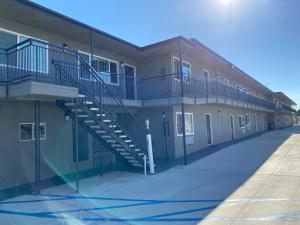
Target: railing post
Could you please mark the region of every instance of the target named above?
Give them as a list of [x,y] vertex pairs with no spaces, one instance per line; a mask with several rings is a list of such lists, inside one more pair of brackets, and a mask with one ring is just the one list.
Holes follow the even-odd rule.
[[[36,64],[36,81],[38,81],[38,46],[35,46],[36,52],[35,50]],[[33,45],[30,46],[33,47]]]
[[152,145],[152,140],[150,132],[150,122],[148,118],[146,121],[146,126],[147,132],[146,136],[147,142],[148,154],[149,162],[149,166],[150,174],[154,174],[155,173],[154,168],[153,152]]
[[8,81],[8,51],[7,50],[5,51],[6,55],[6,77],[5,81]]

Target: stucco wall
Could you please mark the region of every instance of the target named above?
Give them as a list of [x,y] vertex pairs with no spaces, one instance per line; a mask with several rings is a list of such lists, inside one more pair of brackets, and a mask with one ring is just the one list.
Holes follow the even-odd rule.
[[[189,136],[186,138],[192,139],[193,144],[187,144],[187,152],[190,153],[199,150],[208,146],[207,142],[205,114],[210,113],[211,114],[212,128],[212,133],[213,145],[222,143],[228,141],[232,140],[231,130],[230,125],[230,114],[234,115],[234,133],[235,139],[242,138],[254,133],[266,130],[268,125],[267,114],[265,113],[255,111],[247,110],[224,106],[204,105],[199,106],[187,105],[185,111],[188,112],[193,113],[194,125],[194,135]],[[183,155],[183,151],[182,136],[177,136],[176,123],[176,112],[181,112],[181,106],[174,106],[173,112],[173,116],[174,130],[173,129],[175,152],[175,157],[179,157]],[[238,116],[240,115],[244,115],[249,113],[250,117],[250,126],[246,126],[245,133],[242,133],[242,129],[239,127]],[[256,115],[257,121],[257,129],[254,121],[254,115]]]
[[[35,178],[35,141],[19,141],[19,123],[34,123],[34,106],[33,102],[1,102],[0,104],[0,144],[0,189],[12,187],[30,182],[34,182]],[[62,176],[75,171],[75,166],[73,162],[72,133],[72,120],[65,121],[64,112],[52,103],[41,102],[41,122],[46,122],[46,140],[41,140],[41,179],[49,178],[58,175]],[[80,163],[80,170],[91,168],[91,162],[87,160]]]

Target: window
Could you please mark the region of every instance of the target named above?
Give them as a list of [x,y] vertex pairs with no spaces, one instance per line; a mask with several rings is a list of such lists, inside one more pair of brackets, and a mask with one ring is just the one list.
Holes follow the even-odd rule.
[[[193,113],[185,113],[185,128],[186,135],[193,135],[194,133],[194,126],[193,117]],[[177,136],[179,136],[183,135],[182,115],[182,113],[180,112],[176,112],[176,120],[177,132]]]
[[103,81],[108,84],[114,84],[118,85],[119,84],[118,73],[118,63],[116,62],[101,58],[97,57],[93,57],[91,64],[92,66],[100,76]]
[[[11,47],[16,45],[17,43],[17,35],[9,33],[2,31],[0,31],[0,49],[5,50]],[[16,66],[17,61],[15,56],[11,55],[9,61],[9,65]],[[7,64],[7,58],[5,57],[0,57],[0,66],[1,64],[3,65]]]
[[241,128],[245,128],[245,116],[241,115],[239,117],[239,127]]
[[[187,62],[183,61],[182,64],[182,69],[183,77],[184,81],[189,82],[190,82],[191,76],[191,64]],[[174,58],[173,65],[174,63],[174,71],[176,78],[180,80],[181,79],[180,75],[181,76],[180,60],[178,58]]]
[[250,126],[251,125],[250,122],[250,115],[247,114],[245,117],[245,124],[246,126]]
[[[35,123],[20,123],[19,126],[19,135],[20,141],[28,141],[35,140]],[[40,139],[42,140],[46,140],[46,123],[40,123]]]
[[20,139],[22,141],[33,140],[33,124],[29,123],[28,124],[24,123],[19,125]]

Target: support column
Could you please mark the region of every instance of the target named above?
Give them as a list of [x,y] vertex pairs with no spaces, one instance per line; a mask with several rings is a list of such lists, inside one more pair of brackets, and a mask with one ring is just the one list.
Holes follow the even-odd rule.
[[181,96],[182,100],[181,107],[182,118],[183,132],[183,141],[184,159],[184,165],[187,165],[187,159],[186,142],[186,134],[185,127],[186,129],[185,122],[185,113],[184,96],[184,76],[183,67],[182,44],[180,40],[179,39],[179,44],[178,42],[179,48],[179,53],[180,65],[181,89]]
[[35,145],[35,193],[38,194],[40,193],[40,101],[37,100],[34,102],[35,106]]
[[72,122],[73,122],[72,126],[73,130],[73,152],[75,155],[75,160],[76,178],[76,191],[78,194],[79,190],[79,160],[78,143],[78,112],[77,99],[74,99],[75,109],[74,115],[75,113],[75,115]]

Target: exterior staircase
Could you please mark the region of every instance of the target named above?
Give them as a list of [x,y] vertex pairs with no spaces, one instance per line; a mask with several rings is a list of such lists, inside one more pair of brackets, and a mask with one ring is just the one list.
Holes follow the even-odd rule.
[[[95,138],[105,144],[105,146],[115,154],[119,155],[123,159],[131,166],[137,168],[143,168],[144,157],[146,148],[146,129],[138,120],[135,116],[122,102],[122,100],[117,97],[110,88],[100,77],[94,69],[78,54],[77,55],[80,66],[73,65],[71,69],[69,64],[65,65],[65,62],[53,60],[52,61],[60,78],[62,78],[72,82],[72,86],[77,87],[79,91],[79,97],[75,100],[61,100],[57,101],[57,105],[68,115],[75,119],[76,111],[77,113],[78,124],[86,130]],[[78,73],[76,72],[84,69],[84,72],[89,74],[92,79],[88,81],[74,78],[73,72]]]

